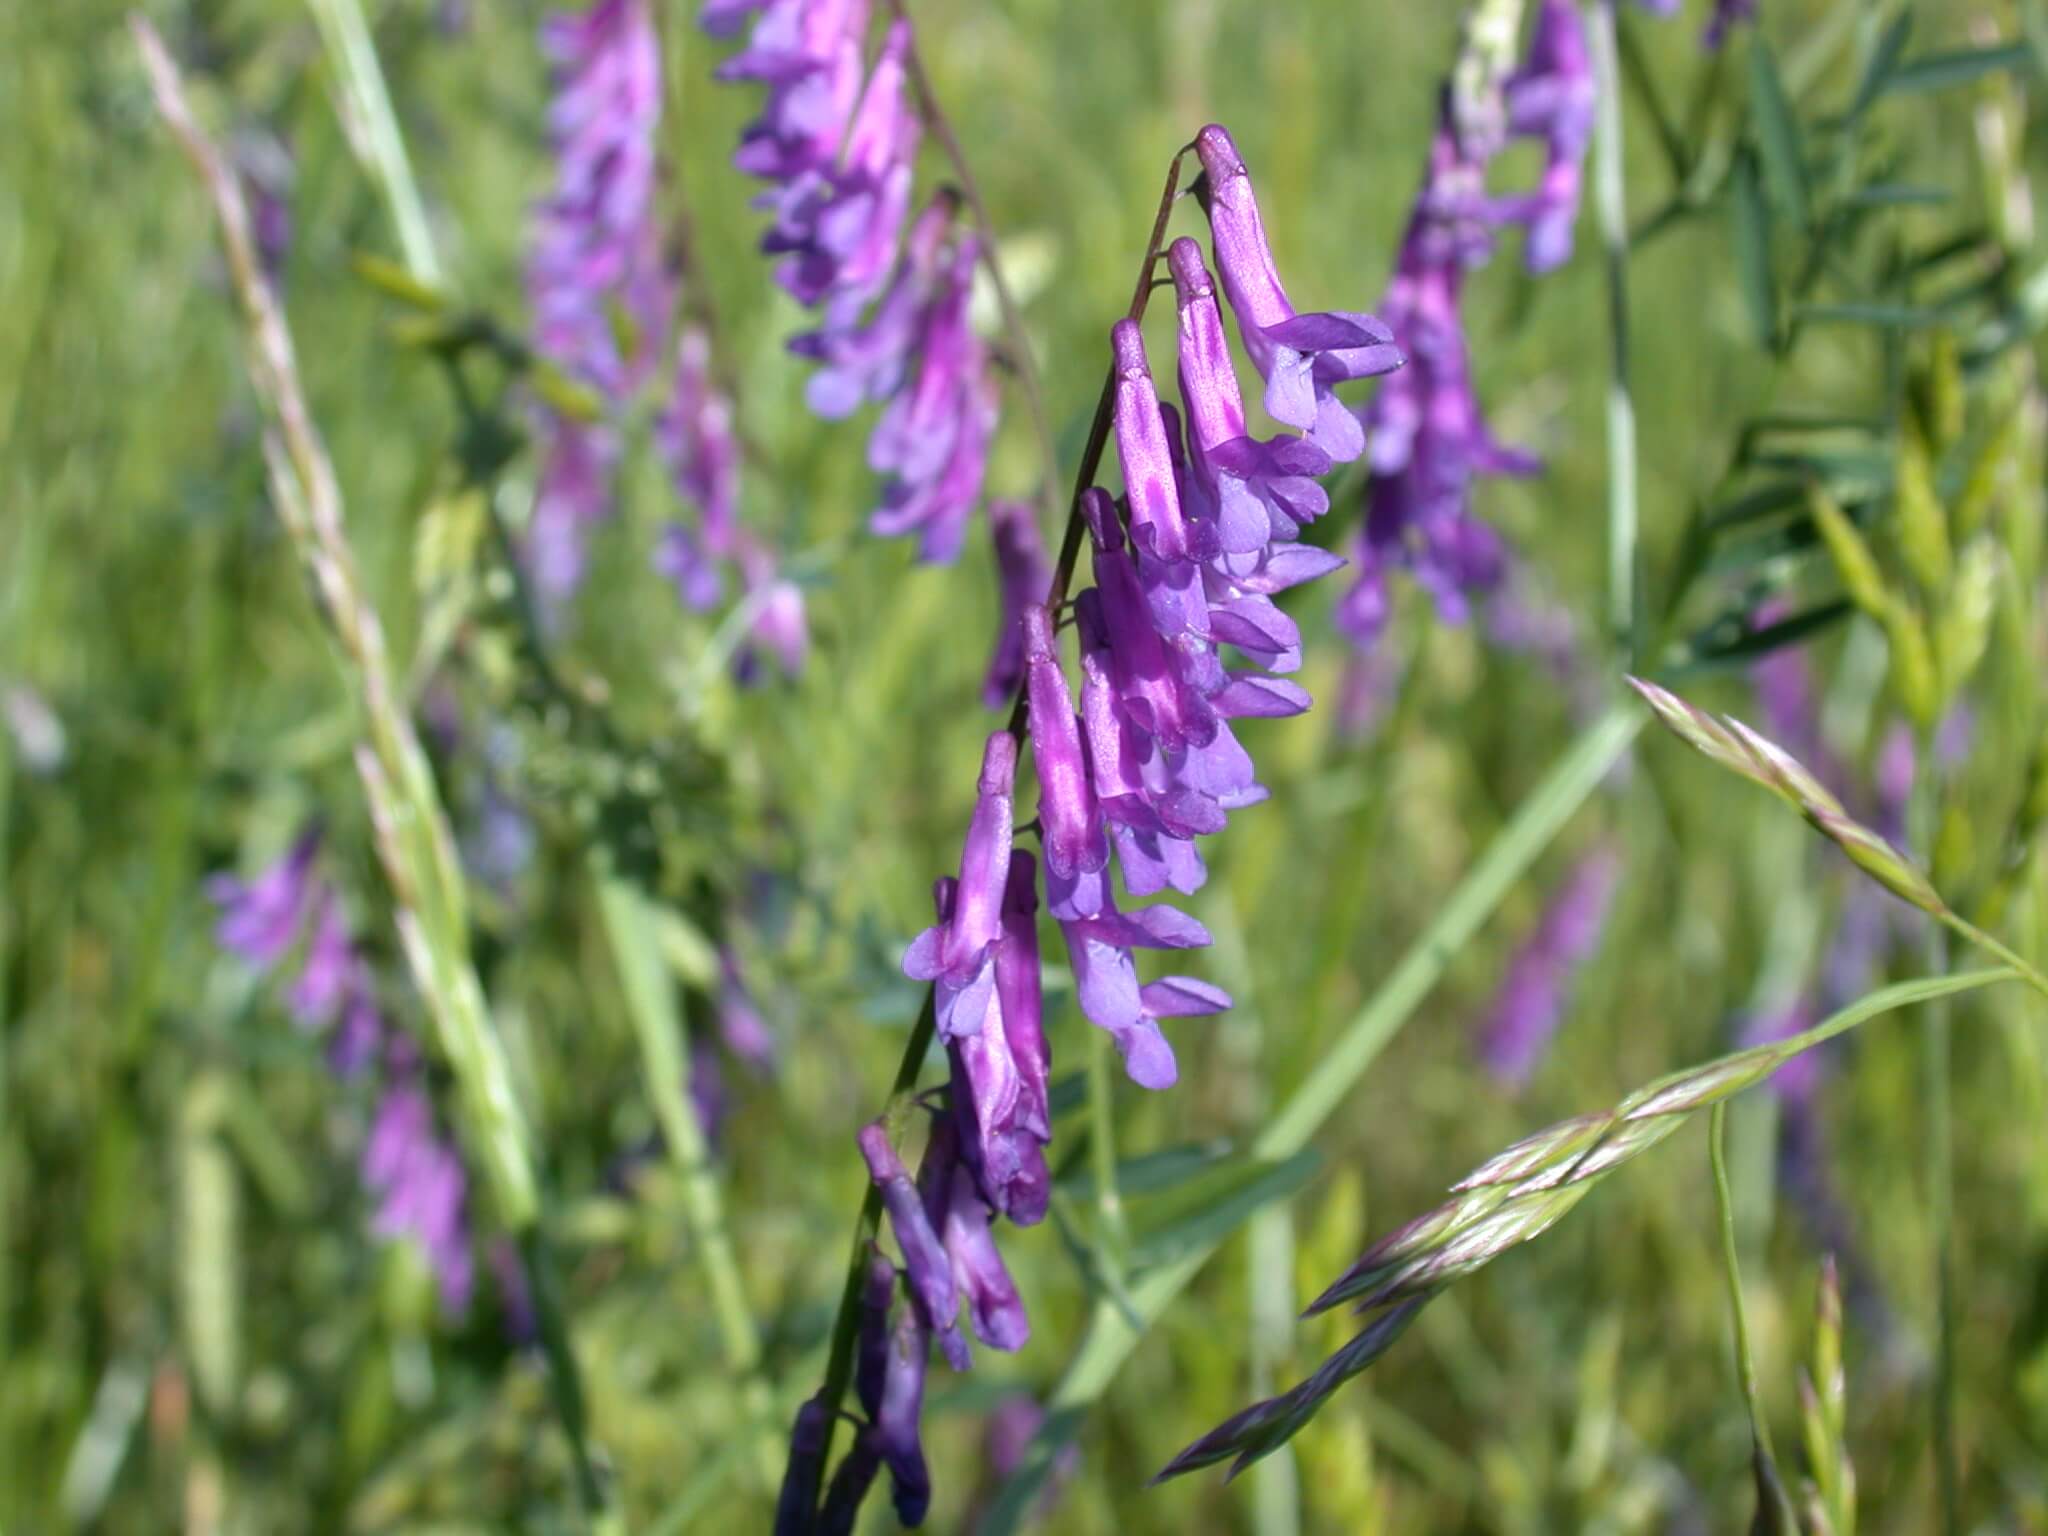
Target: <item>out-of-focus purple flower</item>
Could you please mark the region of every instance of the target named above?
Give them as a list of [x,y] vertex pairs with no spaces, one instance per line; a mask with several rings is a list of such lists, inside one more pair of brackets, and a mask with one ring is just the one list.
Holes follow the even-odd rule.
[[695,528],[679,526],[670,533],[687,541],[687,559],[671,543],[665,544],[658,562],[690,606],[701,609],[716,603],[721,584],[715,562],[733,556],[737,542],[740,453],[731,404],[711,379],[709,338],[700,326],[689,325],[680,333],[669,396],[656,419],[653,436],[680,498],[695,513]]
[[[597,0],[582,11],[557,13],[542,23],[541,40],[556,80],[547,129],[557,164],[552,192],[535,208],[526,275],[540,355],[592,388],[614,410],[646,379],[666,329],[671,293],[652,216],[655,177],[655,135],[660,107],[660,50],[645,0]],[[576,591],[582,581],[585,543],[592,528],[610,516],[619,448],[616,429],[609,421],[583,421],[544,411],[541,470],[525,556],[544,609],[551,612]]]
[[925,310],[912,350],[918,361],[915,379],[889,402],[869,440],[869,466],[887,476],[879,507],[870,519],[871,531],[884,536],[917,535],[920,560],[947,564],[957,555],[980,488],[998,411],[983,345],[969,324],[969,303],[979,246],[970,234],[957,240],[951,262]]
[[517,1348],[529,1348],[539,1340],[538,1321],[526,1267],[516,1246],[510,1238],[501,1236],[491,1240],[486,1249],[487,1261],[498,1289],[508,1339]]
[[1540,274],[1560,266],[1571,254],[1573,226],[1579,209],[1583,162],[1592,132],[1597,90],[1583,22],[1574,0],[1542,0],[1529,52],[1523,64],[1503,85],[1510,133],[1545,141],[1547,166],[1534,192],[1505,201],[1501,210],[1527,226],[1525,261],[1529,271]]
[[250,202],[252,230],[263,272],[273,285],[279,282],[295,236],[291,200],[295,169],[290,152],[273,132],[253,129],[236,133],[230,156]]
[[1741,22],[1754,20],[1757,14],[1757,0],[1715,0],[1715,8],[1703,36],[1704,46],[1710,50],[1717,50],[1723,46],[1730,31]]
[[[1022,1464],[1033,1439],[1045,1419],[1045,1411],[1035,1397],[1024,1391],[1007,1394],[988,1413],[984,1422],[983,1443],[987,1474],[992,1486],[988,1495],[1012,1476]],[[1080,1465],[1080,1446],[1069,1440],[1059,1451],[1032,1513],[1040,1519],[1049,1514]]]
[[727,1050],[756,1070],[766,1071],[773,1067],[778,1052],[774,1035],[753,999],[738,965],[738,958],[729,946],[722,946],[719,953],[720,975],[718,997],[718,1025],[721,1039]]
[[1025,607],[1044,598],[1051,580],[1051,564],[1030,503],[997,498],[988,504],[988,520],[995,551],[1001,612],[996,645],[984,682],[982,696],[987,708],[1000,708],[1016,694],[1025,674],[1025,640],[1021,622]]
[[730,1107],[730,1097],[721,1060],[717,1051],[707,1039],[699,1037],[691,1041],[688,1087],[692,1108],[708,1144],[715,1149],[722,1144],[724,1126]]
[[1385,384],[1364,413],[1373,477],[1367,491],[1366,516],[1354,549],[1359,579],[1338,610],[1338,623],[1356,643],[1369,649],[1389,616],[1388,572],[1404,566],[1433,597],[1445,622],[1463,622],[1471,594],[1495,588],[1505,570],[1505,552],[1498,537],[1471,509],[1471,485],[1479,475],[1526,475],[1540,467],[1532,455],[1500,445],[1487,429],[1473,385],[1459,298],[1470,246],[1443,212],[1459,199],[1437,193],[1439,180],[1459,181],[1469,173],[1448,124],[1439,131],[1424,189],[1412,217],[1382,310],[1408,360],[1406,368]]
[[981,487],[998,407],[985,349],[967,321],[972,274],[981,253],[973,236],[957,226],[958,197],[941,192],[919,214],[905,246],[903,234],[922,124],[907,90],[913,33],[907,17],[893,18],[863,82],[863,43],[870,15],[869,0],[769,0],[707,5],[701,20],[714,35],[728,35],[749,14],[757,15],[746,47],[719,68],[719,78],[762,80],[770,89],[762,117],[746,131],[735,162],[775,184],[757,202],[774,214],[761,249],[778,257],[777,279],[798,301],[821,312],[819,327],[793,339],[791,349],[822,364],[806,390],[813,410],[828,418],[844,417],[866,402],[887,402],[868,444],[871,466],[886,479],[869,527],[880,536],[916,536],[921,560],[944,564],[956,558]]
[[443,1303],[454,1314],[465,1310],[474,1279],[467,1220],[467,1177],[458,1152],[436,1129],[432,1104],[412,1073],[398,1073],[386,1090],[376,1112],[362,1156],[361,1175],[377,1204],[372,1230],[382,1237],[408,1239],[418,1244],[437,1279]]
[[307,1029],[323,1028],[333,1020],[355,978],[359,964],[345,917],[341,913],[338,896],[330,889],[323,887],[315,898],[315,916],[299,974],[287,992],[287,1004],[297,1021]]
[[[1738,1044],[1744,1048],[1776,1043],[1811,1028],[1817,1022],[1812,1005],[1803,998],[1778,1007],[1761,1010],[1747,1018],[1738,1032]],[[1819,1050],[1809,1050],[1789,1059],[1769,1078],[1771,1091],[1782,1101],[1803,1106],[1811,1105],[1821,1081],[1822,1061]]]
[[317,829],[307,829],[280,861],[246,881],[230,875],[216,875],[207,880],[205,890],[221,911],[214,933],[217,944],[260,972],[268,972],[292,948],[308,909],[312,892],[312,864],[321,838]]
[[766,546],[742,532],[737,560],[752,618],[748,628],[748,641],[734,657],[734,673],[743,684],[755,682],[760,672],[759,653],[764,651],[772,657],[785,676],[793,678],[801,674],[808,649],[808,627],[802,587],[779,573],[773,556]]
[[1265,406],[1272,418],[1302,429],[1334,462],[1349,462],[1363,452],[1364,440],[1355,415],[1333,393],[1335,383],[1386,373],[1400,366],[1401,356],[1387,327],[1370,315],[1355,312],[1297,313],[1281,283],[1267,241],[1249,174],[1229,133],[1213,123],[1197,134],[1195,146],[1204,170],[1200,189],[1210,219],[1214,261],[1248,353],[1266,382]]
[[1610,849],[1601,849],[1581,859],[1558,889],[1533,932],[1514,956],[1486,1020],[1480,1045],[1481,1059],[1497,1081],[1516,1087],[1525,1082],[1560,1024],[1574,975],[1591,953],[1602,930],[1620,872],[1620,858]]

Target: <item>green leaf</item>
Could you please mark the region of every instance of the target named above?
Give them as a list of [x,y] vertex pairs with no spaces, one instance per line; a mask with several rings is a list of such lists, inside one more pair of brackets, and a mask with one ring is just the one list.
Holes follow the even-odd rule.
[[1846,116],[1851,128],[1883,91],[1897,70],[1912,29],[1913,11],[1906,7],[1885,31],[1872,55]]
[[2025,41],[2014,41],[1985,47],[1928,54],[1898,67],[1882,87],[1888,93],[1926,92],[1941,90],[1968,83],[1988,73],[2023,69],[2030,62],[2031,50]]
[[1752,107],[1765,182],[1777,207],[1803,225],[1809,221],[1810,206],[1801,133],[1773,54],[1762,35],[1754,36],[1750,49]]
[[1875,303],[1839,303],[1801,306],[1794,314],[1799,323],[1843,323],[1867,325],[1882,329],[1925,329],[1943,325],[1945,316],[1938,310],[1926,307]]
[[1776,283],[1771,260],[1772,221],[1755,156],[1746,150],[1737,157],[1732,178],[1734,255],[1738,277],[1757,343],[1773,351],[1779,347],[1779,316]]
[[[1854,604],[1845,599],[1813,607],[1763,628],[1742,633],[1734,640],[1723,643],[1695,643],[1691,660],[1662,674],[1672,680],[1745,665],[1770,652],[1801,643],[1830,628],[1855,612]],[[1709,632],[1723,626],[1709,626]]]

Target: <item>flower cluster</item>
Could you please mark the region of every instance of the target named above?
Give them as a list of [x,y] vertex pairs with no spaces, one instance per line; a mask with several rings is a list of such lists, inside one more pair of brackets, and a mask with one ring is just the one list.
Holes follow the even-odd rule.
[[762,114],[744,132],[734,163],[771,184],[756,202],[773,217],[761,249],[777,258],[776,282],[819,316],[817,327],[792,339],[791,350],[819,364],[806,392],[811,408],[827,419],[843,418],[870,402],[884,407],[869,441],[869,464],[885,481],[869,526],[878,535],[916,537],[920,559],[945,564],[956,556],[981,489],[998,402],[986,349],[968,321],[972,276],[981,252],[975,236],[961,227],[957,197],[942,189],[910,221],[911,183],[922,127],[908,96],[912,29],[900,16],[889,25],[871,64],[865,58],[871,10],[866,0],[708,0],[701,21],[713,35],[728,35],[754,14],[747,45],[718,68],[719,79],[756,81],[768,87]]
[[685,275],[663,249],[655,211],[657,133],[661,93],[659,45],[647,0],[595,0],[586,10],[550,17],[541,35],[558,80],[548,124],[557,164],[557,185],[536,211],[528,274],[538,352],[591,390],[598,404],[595,419],[545,412],[543,462],[529,534],[527,562],[543,604],[552,612],[581,586],[589,531],[612,514],[621,448],[620,419],[642,390],[662,392],[654,420],[654,443],[689,517],[667,529],[654,559],[688,606],[706,610],[722,600],[727,567],[736,568],[752,618],[741,673],[750,673],[756,648],[772,654],[789,673],[799,669],[806,649],[802,591],[778,574],[773,556],[739,521],[740,449],[731,402],[713,376],[709,332],[693,318],[676,325],[673,352],[662,363]]
[[[1300,667],[1300,634],[1273,596],[1343,563],[1298,541],[1303,525],[1328,509],[1315,477],[1362,448],[1357,421],[1334,388],[1399,366],[1385,327],[1366,314],[1295,312],[1273,266],[1249,176],[1227,132],[1212,125],[1197,138],[1215,262],[1243,344],[1265,381],[1268,412],[1302,431],[1263,441],[1248,434],[1217,291],[1199,243],[1181,238],[1167,252],[1177,298],[1180,411],[1160,402],[1138,323],[1122,319],[1111,329],[1113,429],[1124,494],[1090,486],[1081,497],[1095,581],[1072,602],[1080,675],[1078,708],[1046,603],[1014,597],[1016,646],[996,658],[999,680],[1021,679],[1038,793],[1034,823],[1044,863],[1043,900],[1063,936],[1082,1014],[1114,1039],[1130,1079],[1149,1090],[1170,1087],[1179,1071],[1161,1021],[1227,1009],[1228,994],[1192,976],[1139,980],[1137,949],[1185,951],[1211,942],[1199,921],[1168,904],[1119,905],[1113,866],[1125,901],[1200,888],[1207,872],[1195,841],[1267,795],[1231,723],[1304,712],[1311,699],[1283,675]],[[1048,1071],[1037,932],[1040,858],[1014,844],[1019,737],[1002,730],[988,737],[958,873],[936,884],[936,920],[907,949],[904,973],[932,985],[933,1020],[950,1062],[950,1083],[914,1181],[880,1120],[862,1129],[859,1143],[902,1257],[901,1274],[879,1255],[873,1264],[856,1387],[866,1422],[826,1492],[824,1528],[837,1529],[885,1466],[905,1524],[922,1518],[930,1493],[915,1413],[931,1343],[958,1370],[971,1360],[958,1312],[965,1301],[968,1332],[988,1347],[1014,1351],[1029,1337],[1028,1317],[991,1234],[998,1216],[1025,1226],[1043,1219],[1050,1201]],[[1006,589],[1020,589],[1043,553],[1026,548],[1005,557]],[[806,1530],[800,1489],[783,1530]],[[804,1476],[801,1421],[791,1478]]]
[[468,1228],[466,1171],[452,1141],[437,1129],[416,1049],[407,1038],[386,1030],[376,995],[374,975],[350,931],[337,889],[315,871],[320,833],[309,828],[278,862],[247,880],[224,874],[209,878],[205,891],[219,909],[215,942],[264,977],[275,975],[297,951],[298,969],[284,992],[287,1009],[301,1029],[329,1036],[329,1059],[336,1072],[350,1079],[380,1068],[379,1101],[362,1157],[361,1176],[377,1204],[372,1226],[380,1236],[409,1238],[419,1245],[438,1281],[443,1303],[453,1313],[466,1308],[474,1278]]

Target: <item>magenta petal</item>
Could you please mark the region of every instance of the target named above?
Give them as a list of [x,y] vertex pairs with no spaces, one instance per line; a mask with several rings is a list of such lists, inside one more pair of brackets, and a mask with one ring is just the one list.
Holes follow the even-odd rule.
[[1169,976],[1145,985],[1141,990],[1141,998],[1148,1013],[1159,1018],[1210,1015],[1227,1010],[1233,1003],[1229,994],[1209,983],[1191,977]]

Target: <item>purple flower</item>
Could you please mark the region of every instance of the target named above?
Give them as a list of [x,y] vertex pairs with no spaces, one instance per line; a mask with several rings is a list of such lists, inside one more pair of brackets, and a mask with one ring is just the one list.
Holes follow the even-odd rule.
[[613,509],[613,479],[617,465],[618,447],[616,435],[608,425],[557,416],[545,422],[541,469],[527,533],[525,556],[531,579],[545,611],[554,611],[580,588],[586,565],[585,548],[591,531],[609,518]]
[[972,1166],[960,1158],[955,1123],[943,1118],[935,1122],[918,1182],[930,1223],[940,1231],[957,1290],[968,1304],[970,1323],[977,1338],[992,1348],[1015,1352],[1029,1337],[1029,1325],[1023,1304],[997,1248],[989,1227],[990,1211]]
[[[718,80],[755,80],[768,84],[769,94],[761,116],[744,131],[734,164],[744,172],[776,182],[828,169],[844,135],[861,88],[861,41],[870,15],[867,0],[765,0],[744,50],[723,63],[716,73]],[[731,32],[736,26],[706,9],[707,30]]]
[[1024,609],[1022,624],[1026,647],[1032,752],[1041,790],[1038,816],[1049,874],[1064,880],[1100,870],[1108,860],[1108,846],[1083,753],[1078,722],[1057,655],[1050,616],[1042,605],[1032,603]]
[[1529,271],[1538,275],[1561,265],[1571,254],[1573,226],[1579,207],[1584,156],[1592,134],[1597,92],[1584,26],[1574,0],[1542,0],[1527,60],[1503,85],[1509,130],[1516,136],[1542,139],[1546,146],[1546,169],[1535,192],[1504,203],[1502,210],[1528,227],[1525,261]]
[[[815,1527],[817,1490],[822,1478],[827,1440],[833,1421],[820,1397],[807,1399],[798,1409],[792,1428],[790,1456],[779,1492],[772,1536],[809,1536]],[[864,1482],[852,1500],[855,1508],[867,1489]]]
[[971,235],[957,241],[950,265],[926,307],[913,349],[919,359],[915,379],[889,402],[869,441],[869,466],[887,476],[880,506],[870,519],[870,530],[881,536],[918,535],[920,560],[948,564],[957,554],[980,487],[998,407],[982,344],[969,325],[969,303],[978,247]]
[[387,1088],[377,1110],[362,1156],[362,1177],[377,1203],[372,1230],[386,1238],[405,1238],[418,1244],[437,1278],[444,1306],[456,1314],[465,1309],[474,1283],[467,1224],[467,1178],[458,1152],[436,1131],[431,1103],[412,1074],[401,1072]]
[[673,527],[657,564],[673,580],[687,605],[701,609],[715,605],[721,583],[715,561],[733,556],[737,543],[740,452],[730,402],[711,380],[709,339],[701,328],[691,325],[679,335],[669,396],[656,419],[653,438],[682,501],[696,513],[696,528]]
[[1201,188],[1210,221],[1215,264],[1247,350],[1266,383],[1265,406],[1272,418],[1302,429],[1335,462],[1349,462],[1363,452],[1364,442],[1357,420],[1332,392],[1335,383],[1386,373],[1400,366],[1401,358],[1386,327],[1368,314],[1339,312],[1298,314],[1277,275],[1248,172],[1228,132],[1214,123],[1201,130],[1194,143],[1204,171]]
[[872,1447],[890,1471],[896,1515],[905,1526],[919,1526],[928,1510],[931,1491],[929,1473],[921,1442],[920,1424],[930,1333],[914,1307],[899,1308],[887,1351],[878,1401],[872,1407],[869,1431]]
[[806,401],[817,415],[831,420],[849,415],[865,402],[891,399],[903,380],[933,293],[949,268],[947,250],[957,212],[957,197],[941,190],[919,214],[883,294],[863,319],[832,316],[821,328],[791,338],[789,350],[823,365],[806,386]]
[[729,946],[721,946],[719,953],[720,976],[717,1007],[717,1020],[720,1037],[728,1051],[751,1066],[764,1071],[773,1067],[777,1054],[776,1039],[752,998],[739,967],[737,957]]
[[1171,977],[1140,987],[1132,951],[1136,948],[1181,949],[1206,946],[1211,938],[1199,922],[1172,907],[1160,904],[1123,913],[1104,889],[1093,915],[1066,917],[1059,884],[1054,883],[1054,911],[1065,938],[1082,1011],[1089,1021],[1111,1034],[1133,1081],[1154,1091],[1172,1086],[1178,1076],[1173,1051],[1158,1027],[1158,1019],[1217,1012],[1229,1006],[1227,993],[1191,978]]
[[879,1190],[903,1259],[909,1287],[928,1328],[936,1331],[943,1349],[955,1370],[967,1370],[970,1361],[965,1341],[959,1336],[955,1322],[958,1303],[950,1261],[917,1190],[890,1141],[886,1129],[879,1120],[862,1128],[857,1141],[874,1183]]
[[1470,594],[1495,588],[1505,570],[1505,551],[1496,534],[1472,512],[1471,487],[1478,475],[1530,475],[1540,466],[1531,455],[1499,445],[1487,428],[1473,387],[1460,301],[1468,244],[1442,217],[1448,201],[1436,194],[1439,180],[1465,171],[1448,126],[1439,131],[1430,173],[1408,228],[1383,309],[1408,360],[1407,368],[1384,385],[1365,412],[1373,477],[1367,492],[1366,517],[1355,547],[1359,579],[1338,610],[1338,625],[1363,649],[1374,644],[1389,614],[1388,572],[1402,565],[1431,593],[1445,622],[1463,622]]
[[1001,612],[996,646],[984,682],[982,696],[987,708],[1000,708],[1016,694],[1025,676],[1025,640],[1022,622],[1025,607],[1040,600],[1049,589],[1052,568],[1030,503],[997,498],[988,504],[988,520],[995,551]]
[[[984,976],[991,987],[990,952],[1000,933],[999,917],[1009,873],[1012,831],[1012,800],[1018,743],[1005,731],[997,731],[986,740],[975,808],[964,843],[959,878],[940,899],[941,920],[914,940],[902,963],[905,974],[915,980],[937,981],[956,989],[973,986]],[[980,1027],[980,1008],[968,1008],[959,1024],[951,1029],[943,1006],[938,1024],[945,1035],[972,1032]]]
[[214,934],[217,944],[260,972],[269,972],[293,946],[312,897],[312,864],[321,839],[317,827],[304,831],[281,860],[247,881],[228,875],[215,875],[206,882],[206,893],[221,910]]
[[1581,859],[1555,893],[1537,925],[1512,960],[1485,1023],[1480,1049],[1485,1066],[1498,1082],[1515,1087],[1525,1082],[1560,1024],[1572,980],[1597,943],[1620,873],[1620,860],[1612,850],[1601,849]]
[[1248,554],[1262,550],[1272,538],[1297,538],[1300,525],[1321,516],[1328,508],[1328,496],[1314,480],[1332,467],[1329,455],[1305,438],[1284,435],[1263,443],[1246,434],[1242,403],[1210,277],[1197,243],[1186,237],[1175,241],[1168,252],[1179,312],[1179,384],[1188,420],[1190,457],[1203,513],[1215,518],[1214,540],[1225,553]]
[[315,915],[300,973],[287,993],[287,1006],[303,1028],[318,1029],[330,1024],[356,979],[358,964],[349,929],[335,892],[323,886],[315,898]]

